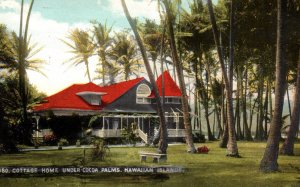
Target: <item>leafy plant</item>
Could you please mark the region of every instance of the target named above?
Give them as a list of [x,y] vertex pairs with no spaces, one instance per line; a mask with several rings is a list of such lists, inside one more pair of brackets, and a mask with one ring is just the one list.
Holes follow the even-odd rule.
[[62,146],[66,146],[70,144],[69,143],[67,139],[61,138],[58,143],[58,144]]
[[128,126],[123,128],[121,134],[122,138],[125,143],[133,144],[133,146],[135,146],[137,141],[138,141],[139,138],[138,137],[136,133],[137,125],[136,123],[132,123],[132,124]]
[[94,139],[93,144],[93,148],[91,154],[92,152],[92,160],[95,161],[95,160],[104,161],[106,157],[109,150],[109,149],[104,140],[102,139]]

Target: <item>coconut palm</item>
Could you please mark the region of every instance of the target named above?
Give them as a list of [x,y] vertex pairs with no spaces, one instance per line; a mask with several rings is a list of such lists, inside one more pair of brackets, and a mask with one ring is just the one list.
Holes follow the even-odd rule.
[[281,154],[288,155],[294,155],[294,144],[297,131],[299,127],[300,115],[299,116],[300,112],[300,49],[299,51],[298,64],[297,71],[296,90],[294,96],[294,102],[291,119],[291,122],[287,137],[283,145],[281,150]]
[[123,9],[127,18],[127,19],[130,24],[135,36],[141,52],[146,69],[152,86],[154,90],[157,106],[158,113],[160,120],[160,137],[159,148],[159,152],[166,154],[168,145],[167,142],[167,130],[165,122],[165,118],[163,108],[161,102],[160,97],[153,73],[152,72],[147,56],[146,51],[141,38],[137,30],[136,25],[132,19],[129,13],[124,0],[121,0]]
[[213,33],[214,39],[217,49],[219,60],[221,66],[222,74],[224,81],[226,92],[227,108],[227,112],[228,132],[228,139],[227,148],[228,156],[238,157],[239,156],[237,144],[236,139],[234,121],[233,109],[232,92],[230,81],[227,74],[223,57],[220,42],[218,38],[219,34],[217,27],[217,26],[213,9],[211,0],[208,0],[207,2]]
[[116,71],[116,67],[112,64],[110,64],[107,58],[109,48],[110,48],[112,41],[112,39],[110,35],[112,28],[113,27],[108,27],[106,23],[102,24],[98,22],[94,22],[93,29],[93,35],[94,33],[95,44],[96,50],[100,60],[100,64],[102,68],[98,68],[96,71],[101,77],[103,85],[105,85],[105,79],[108,74],[110,81],[110,83],[113,83],[114,78],[116,74],[119,71]]
[[111,49],[108,56],[120,66],[120,71],[124,76],[124,80],[129,80],[130,76],[134,75],[138,76],[138,73],[142,70],[140,69],[141,63],[140,65],[140,60],[136,46],[135,42],[132,39],[128,32],[124,31],[122,32],[116,33],[114,39],[113,37],[113,41]]
[[173,25],[174,25],[175,17],[173,9],[174,11],[174,4],[173,4],[168,0],[163,0],[163,4],[165,8],[166,12],[167,22],[166,21],[167,25],[168,36],[171,48],[172,55],[172,59],[178,76],[180,89],[181,89],[182,94],[181,98],[182,102],[182,108],[183,112],[184,124],[186,132],[186,141],[188,148],[188,152],[192,153],[196,152],[196,151],[193,140],[192,132],[192,128],[190,120],[189,108],[187,92],[186,93],[186,88],[184,80],[183,67],[182,63],[180,61],[177,50],[175,42],[175,35]]
[[285,20],[287,15],[287,0],[277,0],[277,34],[276,57],[276,72],[275,95],[275,105],[273,117],[271,122],[269,135],[264,155],[260,163],[260,170],[266,172],[278,171],[278,163],[277,163],[279,148],[280,132],[282,123],[282,112],[283,108],[284,96],[286,88],[286,50],[285,52],[286,46],[286,24]]
[[62,41],[73,50],[69,51],[75,55],[70,59],[69,60],[72,65],[76,66],[82,63],[84,63],[84,64],[86,68],[86,73],[88,77],[89,82],[93,82],[92,81],[90,74],[89,65],[89,58],[93,55],[95,47],[87,31],[76,28],[77,29],[72,30],[67,37],[70,41],[70,42],[63,40]]
[[143,24],[139,27],[142,38],[146,49],[149,53],[153,64],[153,68],[154,76],[157,77],[158,75],[157,70],[156,61],[160,53],[161,46],[162,34],[158,25],[152,20],[146,19],[144,24]]

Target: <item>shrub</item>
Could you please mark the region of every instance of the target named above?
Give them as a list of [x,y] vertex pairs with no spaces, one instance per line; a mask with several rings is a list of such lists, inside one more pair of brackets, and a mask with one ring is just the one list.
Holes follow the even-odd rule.
[[109,149],[106,144],[104,140],[100,139],[94,139],[93,143],[92,156],[92,160],[95,161],[95,160],[104,161],[107,155],[107,153],[109,150]]
[[69,143],[67,139],[61,138],[58,143],[62,146],[66,146],[70,144]]
[[137,125],[136,123],[133,123],[127,127],[125,127],[123,128],[121,133],[122,139],[123,139],[125,143],[133,144],[133,146],[135,146],[137,141],[139,140],[139,138],[136,133]]
[[206,139],[205,141],[205,135],[203,134],[197,133],[193,133],[193,138],[194,142],[199,143],[205,143]]

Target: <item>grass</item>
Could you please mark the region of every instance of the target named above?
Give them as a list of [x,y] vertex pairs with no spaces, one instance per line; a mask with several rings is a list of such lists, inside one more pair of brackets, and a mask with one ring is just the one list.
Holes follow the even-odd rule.
[[[110,175],[106,176],[100,175],[69,176],[35,177],[26,178],[24,177],[0,177],[0,186],[73,186],[138,186],[142,185],[147,186],[222,186],[289,186],[293,187],[300,186],[300,142],[295,145],[295,156],[279,156],[278,162],[280,168],[280,172],[266,174],[259,171],[259,163],[262,157],[265,146],[265,143],[247,142],[238,142],[239,152],[243,158],[234,158],[226,157],[226,150],[218,147],[218,142],[210,142],[205,144],[211,151],[207,154],[189,154],[185,152],[185,145],[168,146],[168,159],[167,163],[161,163],[158,165],[166,165],[181,166],[186,169],[185,173],[177,174],[169,174],[169,179],[155,179],[151,177],[132,176],[130,175],[122,176]],[[75,150],[49,151],[36,151],[10,155],[0,155],[0,166],[48,166],[57,165],[62,166],[67,165],[71,165],[74,159],[82,156],[83,149],[73,149]],[[153,148],[130,147],[132,148],[110,148],[110,158],[103,162],[99,162],[88,160],[88,165],[93,166],[153,166],[154,164],[150,162],[144,163],[140,163],[138,151],[156,151]],[[91,155],[88,150],[86,155]]]

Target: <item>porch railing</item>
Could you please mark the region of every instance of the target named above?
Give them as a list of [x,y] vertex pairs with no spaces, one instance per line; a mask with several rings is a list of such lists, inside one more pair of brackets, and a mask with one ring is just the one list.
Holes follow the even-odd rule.
[[185,137],[185,129],[168,129],[168,137]]
[[105,138],[108,137],[121,137],[121,130],[119,129],[96,129],[98,130],[93,130],[92,133],[92,135]]
[[148,137],[147,133],[144,133],[141,129],[137,129],[138,134],[141,139],[146,143],[150,143],[148,141]]

